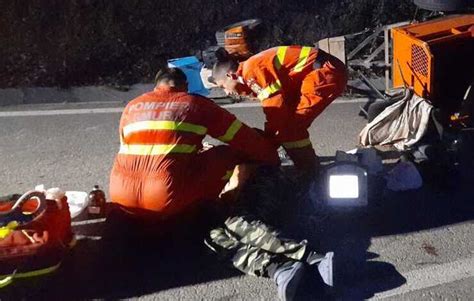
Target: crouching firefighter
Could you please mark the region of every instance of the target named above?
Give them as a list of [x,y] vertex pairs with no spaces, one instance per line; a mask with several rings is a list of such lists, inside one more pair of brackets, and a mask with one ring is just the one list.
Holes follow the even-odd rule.
[[283,146],[299,170],[306,171],[317,169],[319,161],[313,149],[309,136],[308,129],[316,117],[320,115],[327,106],[344,91],[347,81],[347,73],[345,65],[337,58],[319,49],[310,47],[292,46],[281,46],[268,49],[253,56],[240,64],[230,57],[222,56],[213,68],[212,80],[229,94],[247,95],[258,98],[261,102],[266,118],[265,133],[279,144]]

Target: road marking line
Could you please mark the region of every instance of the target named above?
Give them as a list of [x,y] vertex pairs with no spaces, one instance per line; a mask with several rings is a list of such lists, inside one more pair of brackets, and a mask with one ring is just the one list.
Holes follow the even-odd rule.
[[253,107],[257,107],[261,106],[260,103],[256,102],[244,102],[240,103],[226,104],[220,105],[224,108],[242,108]]
[[[406,272],[402,275],[407,279],[407,283],[395,289],[375,294],[370,300],[378,300],[398,296],[402,294],[453,282],[469,278],[474,276],[474,258],[469,258],[448,263],[430,266],[420,269]],[[232,280],[227,279],[223,280],[217,280],[199,284],[170,289],[161,291],[160,293],[169,292],[173,292],[194,291],[199,290],[201,294],[212,290],[216,287],[222,287],[232,285]],[[367,288],[377,287],[380,283],[382,288],[388,279],[382,277],[376,280],[358,285],[351,290],[346,291],[343,296],[337,299],[344,300],[348,300],[357,299],[361,291],[365,292]],[[239,281],[256,281],[248,275],[246,279],[239,278]]]
[[373,298],[374,300],[387,298],[411,292],[457,281],[472,277],[474,277],[474,258],[468,258],[447,263],[429,266],[424,268],[407,272],[401,275],[406,279],[406,283],[399,287],[391,290],[382,292],[375,294]]
[[18,111],[0,112],[0,117],[13,117],[36,116],[43,116],[66,115],[86,114],[109,113],[120,113],[123,111],[123,107],[119,108],[103,108],[81,109],[72,109],[50,110],[24,111]]
[[[122,113],[123,107],[119,107],[115,108],[98,108],[76,109],[67,109],[45,110],[18,111],[8,111],[0,112],[0,117],[19,117],[42,116],[69,115],[88,114]],[[243,103],[239,103],[224,105],[221,106],[228,109],[240,108],[257,107],[261,104],[257,102],[245,102]],[[332,103],[336,104],[344,104],[363,103],[367,102],[367,99],[359,98],[361,99],[355,99],[337,100]]]
[[106,220],[106,218],[100,218],[96,219],[92,219],[79,221],[73,221],[71,222],[71,226],[77,226],[93,224],[98,223],[104,223]]
[[[240,103],[228,104],[223,104],[222,107],[227,108],[240,108],[253,107],[257,107],[261,106],[259,102],[244,102]],[[366,98],[357,98],[355,99],[338,99],[333,102],[333,104],[341,104],[352,103],[350,104],[357,103],[365,103],[369,100]]]
[[370,100],[366,98],[357,98],[355,99],[339,99],[334,101],[333,103],[338,104],[355,103],[366,103]]

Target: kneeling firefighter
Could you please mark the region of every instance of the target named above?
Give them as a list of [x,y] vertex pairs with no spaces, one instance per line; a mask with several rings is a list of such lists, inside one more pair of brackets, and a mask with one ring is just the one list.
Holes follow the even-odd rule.
[[[164,68],[157,73],[155,90],[142,95],[128,103],[121,117],[119,133],[121,144],[110,175],[110,196],[112,201],[128,208],[137,208],[159,213],[167,216],[174,215],[205,200],[216,200],[233,172],[235,166],[244,162],[251,162],[275,165],[279,164],[279,158],[274,146],[255,131],[241,122],[233,115],[204,97],[187,93],[186,75],[180,70],[173,68]],[[203,140],[206,134],[227,143],[201,152]]]

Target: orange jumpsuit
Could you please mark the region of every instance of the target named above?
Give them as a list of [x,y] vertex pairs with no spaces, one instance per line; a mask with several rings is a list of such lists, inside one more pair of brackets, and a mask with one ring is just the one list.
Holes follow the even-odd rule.
[[[115,159],[110,178],[110,196],[112,201],[129,208],[140,208],[168,214],[174,214],[200,201],[216,199],[230,177],[235,166],[243,162],[252,161],[269,164],[279,164],[279,157],[273,144],[252,129],[243,124],[232,114],[216,105],[212,101],[200,96],[177,91],[171,88],[160,88],[132,100],[126,107],[120,120],[120,150]],[[229,144],[211,148],[210,150],[201,152],[203,138],[207,134]]]
[[265,132],[271,136],[284,147],[297,166],[306,167],[317,159],[309,139],[308,129],[314,120],[330,103],[343,92],[347,82],[347,74],[345,65],[335,57],[328,54],[321,50],[312,47],[290,46],[281,46],[266,50],[255,55],[240,64],[237,73],[240,81],[248,87],[251,91],[262,103],[263,109],[266,116]]

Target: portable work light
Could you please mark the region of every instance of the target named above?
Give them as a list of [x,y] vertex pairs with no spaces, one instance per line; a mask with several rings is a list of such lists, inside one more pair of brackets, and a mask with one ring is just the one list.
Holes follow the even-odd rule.
[[326,191],[326,203],[330,206],[336,206],[353,207],[366,206],[368,202],[367,199],[367,173],[366,169],[356,162],[346,162],[337,162],[327,166],[325,170],[324,179],[324,183]]

